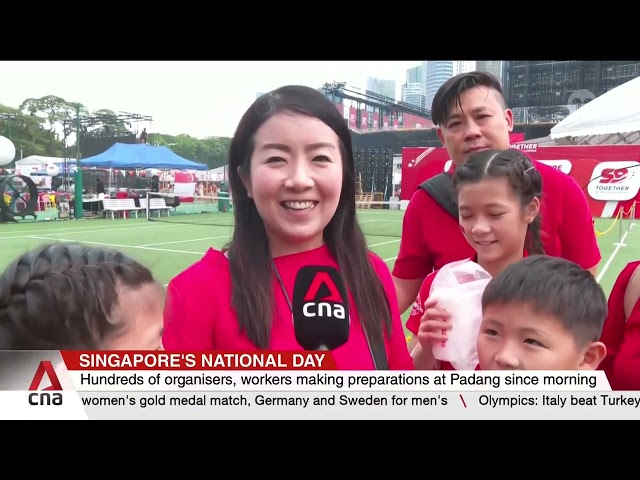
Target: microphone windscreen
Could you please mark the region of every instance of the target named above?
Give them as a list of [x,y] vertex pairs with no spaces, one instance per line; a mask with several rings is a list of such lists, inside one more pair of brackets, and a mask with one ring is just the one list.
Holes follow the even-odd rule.
[[302,348],[306,350],[332,350],[343,345],[348,341],[350,325],[349,312],[349,304],[346,287],[338,270],[332,267],[324,266],[304,266],[298,272],[295,280],[292,305],[293,309],[293,322],[296,339]]

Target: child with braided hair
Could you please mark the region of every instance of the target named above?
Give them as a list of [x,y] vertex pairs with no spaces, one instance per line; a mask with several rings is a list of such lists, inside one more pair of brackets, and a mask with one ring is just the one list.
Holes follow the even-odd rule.
[[163,321],[164,290],[154,279],[150,270],[125,254],[115,250],[65,243],[42,245],[17,258],[0,276],[0,350],[115,350],[128,349],[151,350],[161,348]]
[[[545,254],[541,233],[542,212],[546,206],[542,204],[543,181],[541,174],[527,156],[517,149],[497,150],[486,149],[474,153],[462,164],[456,168],[453,178],[454,192],[459,211],[459,227],[476,254],[468,260],[478,264],[493,278],[508,266],[517,262],[529,255]],[[446,343],[448,330],[452,328],[451,315],[440,306],[436,298],[431,296],[432,285],[438,273],[437,269],[427,276],[423,283],[406,324],[407,328],[414,335],[409,345],[416,369],[436,369],[449,370],[456,369],[448,362],[438,362],[432,352],[433,345]]]

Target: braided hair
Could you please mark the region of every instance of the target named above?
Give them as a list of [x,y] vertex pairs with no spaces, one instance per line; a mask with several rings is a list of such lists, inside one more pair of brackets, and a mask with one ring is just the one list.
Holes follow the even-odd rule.
[[115,250],[65,243],[59,243],[41,246],[24,254],[7,267],[0,277],[0,350],[67,350],[99,349],[106,338],[120,334],[127,327],[117,313],[119,288],[135,288],[155,281],[150,270],[131,258]]
[[[530,204],[534,198],[542,200],[542,180],[540,172],[536,169],[529,157],[517,149],[509,149],[505,150],[487,150],[472,154],[462,165],[456,168],[453,181],[457,193],[463,184],[476,183],[485,178],[506,178],[511,189],[518,199],[523,208]],[[545,254],[541,234],[541,216],[540,212],[528,226],[527,236],[525,242],[525,248],[530,255]]]

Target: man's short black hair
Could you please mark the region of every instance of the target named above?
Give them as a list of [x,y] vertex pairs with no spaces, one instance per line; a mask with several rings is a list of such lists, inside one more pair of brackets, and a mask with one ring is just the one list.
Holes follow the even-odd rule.
[[482,86],[492,89],[499,93],[506,107],[503,90],[499,79],[488,72],[476,71],[457,75],[449,79],[439,88],[434,97],[431,108],[432,121],[437,125],[444,125],[448,119],[449,112],[452,106],[460,103],[460,95],[467,90],[475,87]]
[[543,255],[534,255],[512,264],[491,280],[485,289],[482,299],[482,309],[492,305],[508,305],[519,304],[526,305],[536,312],[557,318],[567,330],[573,334],[579,347],[599,340],[608,309],[605,293],[592,274],[577,264],[561,258]]

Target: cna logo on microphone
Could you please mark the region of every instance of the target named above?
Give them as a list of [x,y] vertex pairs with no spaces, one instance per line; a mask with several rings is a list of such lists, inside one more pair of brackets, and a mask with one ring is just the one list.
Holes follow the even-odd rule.
[[303,297],[302,312],[306,317],[326,316],[331,317],[331,316],[342,319],[346,319],[346,311],[343,297],[337,288],[335,280],[331,278],[331,274],[327,271],[316,271]]
[[339,273],[335,268],[323,266],[308,266],[300,269],[296,276],[292,301],[294,330],[299,344],[304,348],[309,350],[324,349],[330,350],[344,344],[348,340],[350,323],[349,316],[349,303],[346,287]]

